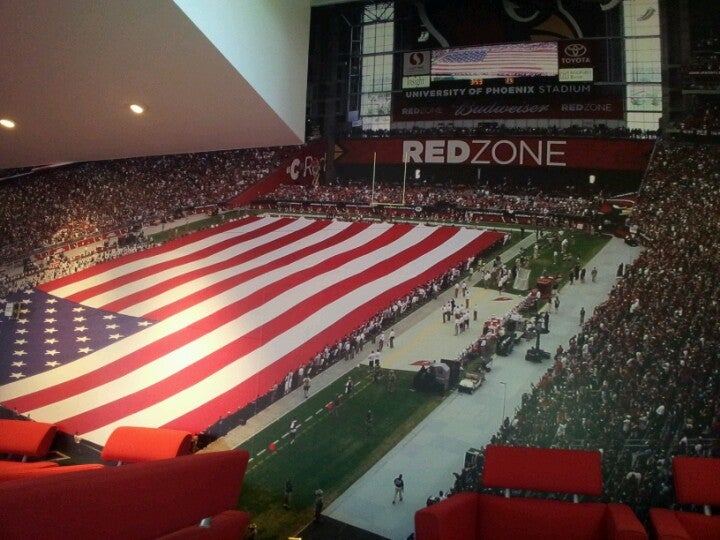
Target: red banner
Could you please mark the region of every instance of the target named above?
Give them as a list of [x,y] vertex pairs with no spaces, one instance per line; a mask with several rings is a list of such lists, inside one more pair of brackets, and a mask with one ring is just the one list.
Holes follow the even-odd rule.
[[233,208],[243,205],[274,190],[279,184],[299,184],[308,185],[324,174],[326,162],[326,142],[322,140],[317,140],[306,145],[298,146],[297,151],[292,154],[275,170],[271,171],[269,175],[252,186],[247,190],[230,201],[229,206]]
[[406,159],[409,165],[428,163],[458,165],[527,167],[554,167],[641,172],[645,170],[655,140],[637,139],[603,139],[548,137],[487,137],[479,136],[474,138],[360,139],[341,141],[337,145],[342,152],[336,159],[337,165],[356,164],[372,164],[375,155],[377,164],[402,164]]

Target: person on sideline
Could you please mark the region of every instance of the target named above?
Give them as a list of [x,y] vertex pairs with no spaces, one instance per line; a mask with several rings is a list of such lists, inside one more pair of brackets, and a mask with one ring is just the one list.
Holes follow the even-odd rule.
[[284,490],[284,502],[283,507],[286,509],[290,509],[290,505],[293,488],[292,484],[291,479],[288,478],[285,483]]
[[404,485],[402,474],[400,474],[393,481],[395,489],[394,496],[392,504],[396,504],[396,501],[399,496],[399,501],[401,502],[403,501]]
[[368,410],[366,414],[365,419],[366,434],[371,434],[373,430],[373,421],[374,423],[373,415],[371,410]]
[[387,381],[387,391],[390,393],[394,392],[396,383],[396,374],[394,370],[390,370],[388,374]]
[[315,522],[319,522],[321,518],[321,514],[324,506],[323,491],[320,489],[315,490],[314,514]]

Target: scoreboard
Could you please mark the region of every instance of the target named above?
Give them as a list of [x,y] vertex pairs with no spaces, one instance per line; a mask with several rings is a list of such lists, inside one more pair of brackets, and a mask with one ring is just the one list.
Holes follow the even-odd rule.
[[593,49],[593,40],[566,40],[559,41],[513,43],[497,45],[443,49],[405,53],[403,58],[402,89],[393,96],[393,121],[528,118],[566,118],[623,119],[624,89],[619,85],[596,84],[594,78],[598,59]]

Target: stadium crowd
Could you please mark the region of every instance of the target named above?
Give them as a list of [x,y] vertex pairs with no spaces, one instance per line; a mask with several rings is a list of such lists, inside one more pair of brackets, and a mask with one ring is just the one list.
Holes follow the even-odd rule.
[[380,137],[387,138],[413,136],[418,137],[427,137],[450,136],[456,137],[484,135],[511,136],[550,136],[610,138],[653,138],[658,134],[654,131],[646,131],[639,129],[629,129],[624,126],[612,127],[603,122],[589,126],[573,125],[564,127],[558,126],[539,127],[535,126],[512,126],[496,122],[479,122],[473,127],[459,127],[450,123],[446,126],[443,121],[436,126],[432,127],[421,127],[395,128],[388,130],[364,130],[360,128],[354,128],[347,134],[349,138],[375,138]]
[[47,169],[17,178],[5,178],[0,181],[0,260],[11,261],[26,257],[35,250],[130,226],[167,222],[200,208],[219,205],[239,194],[279,165],[288,149],[284,147],[269,149],[251,149],[82,163]]
[[[479,217],[486,218],[488,213],[506,216],[510,221],[515,213],[530,216],[539,216],[546,220],[552,217],[570,218],[575,221],[592,221],[599,205],[595,199],[579,197],[556,196],[517,186],[504,182],[493,188],[488,187],[478,188],[438,186],[412,186],[404,188],[393,185],[376,185],[374,200],[371,182],[360,180],[341,180],[333,185],[317,186],[283,185],[256,202],[256,207],[279,209],[288,211],[297,210],[298,202],[305,206],[316,205],[318,211],[336,215],[377,216],[388,219],[404,214],[420,214],[422,218],[431,217],[438,220],[469,222],[476,221]],[[372,203],[403,206],[405,210],[392,206],[371,206]]]
[[715,132],[716,135],[720,128],[720,100],[702,96],[702,100],[698,97],[691,111],[678,120],[676,124],[681,131],[686,131]]
[[[599,307],[528,395],[513,419],[507,418],[492,443],[603,449],[607,499],[628,503],[644,518],[649,507],[671,505],[670,455],[720,455],[720,369],[716,363],[720,353],[720,278],[719,221],[708,218],[720,207],[719,148],[666,141],[658,147],[645,179],[641,201],[634,218],[647,248],[618,282],[609,299]],[[0,183],[1,258],[23,257],[33,249],[139,223],[161,222],[176,217],[178,210],[219,203],[239,193],[280,160],[279,152],[251,150],[212,154],[149,158],[76,165]],[[324,348],[266,393],[267,404],[333,363],[360,355],[365,345],[407,312],[456,282],[473,261],[468,261],[400,297],[356,330]],[[411,187],[405,193],[407,203],[418,206],[449,204],[459,207],[583,216],[593,208],[590,200],[493,193],[487,190]],[[147,246],[139,236],[133,243],[70,257],[53,256],[51,270],[30,263],[22,276],[4,276],[3,288],[18,288]],[[370,186],[343,182],[316,190],[282,185],[271,197],[276,200],[370,203]],[[453,491],[479,488],[477,470],[459,472]],[[257,412],[258,404],[243,409],[225,421],[239,420]],[[392,201],[403,195],[398,187],[388,187],[382,195]]]
[[[720,204],[719,177],[720,147],[691,145],[683,142],[665,142],[659,146],[644,183],[641,201],[633,221],[639,228],[647,248],[617,282],[608,300],[600,305],[530,393],[526,393],[513,419],[507,418],[491,443],[502,444],[598,449],[603,451],[605,498],[628,504],[645,520],[649,507],[669,507],[673,502],[670,462],[673,455],[720,456],[720,325],[720,249],[720,221],[712,218]],[[482,455],[476,466],[456,475],[455,490],[484,489],[478,484]]]
[[0,273],[0,299],[9,293],[33,287],[39,284],[71,274],[97,264],[152,247],[153,243],[147,241],[142,233],[136,235],[129,233],[119,238],[115,237],[112,241],[106,241],[99,245],[94,245],[69,251],[61,249],[47,253],[44,257],[24,259],[22,266],[12,268]]

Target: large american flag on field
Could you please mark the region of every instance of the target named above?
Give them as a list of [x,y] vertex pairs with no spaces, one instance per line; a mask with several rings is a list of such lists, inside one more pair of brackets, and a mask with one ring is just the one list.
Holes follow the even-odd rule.
[[113,428],[123,425],[178,428],[199,433],[219,419],[256,399],[327,345],[331,345],[410,290],[487,248],[501,236],[497,233],[468,228],[264,217],[248,217],[178,239],[159,247],[111,261],[17,294],[8,300],[22,303],[18,320],[0,316],[0,350],[4,359],[0,371],[0,403],[36,420],[56,423],[65,431],[103,445]]
[[432,54],[431,73],[432,78],[453,79],[463,79],[500,78],[530,76],[558,76],[558,55],[557,42],[532,42],[477,47],[434,50]]

